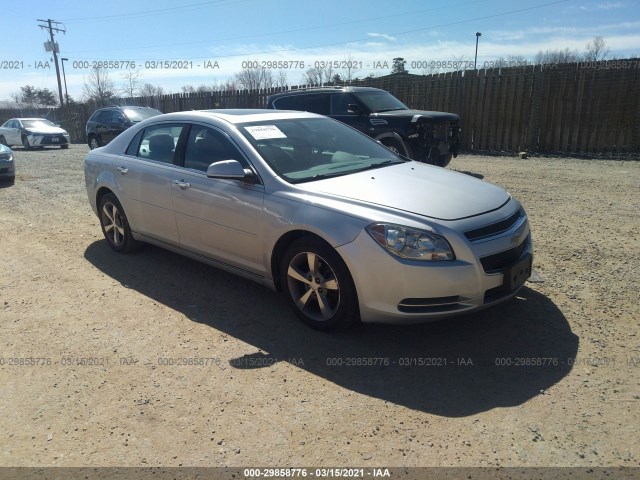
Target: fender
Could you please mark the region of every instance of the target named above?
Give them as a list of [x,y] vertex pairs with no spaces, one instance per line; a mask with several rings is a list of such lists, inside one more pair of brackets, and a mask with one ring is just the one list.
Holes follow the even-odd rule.
[[410,158],[411,153],[408,148],[408,147],[402,137],[398,133],[394,132],[385,132],[375,137],[375,141],[376,140],[380,141],[384,139],[389,138],[393,139],[400,143],[400,144],[404,150],[404,154],[403,155]]

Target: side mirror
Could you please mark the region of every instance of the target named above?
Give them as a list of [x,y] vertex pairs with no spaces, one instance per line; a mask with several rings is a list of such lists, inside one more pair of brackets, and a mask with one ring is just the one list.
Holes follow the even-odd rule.
[[211,164],[207,169],[207,177],[212,178],[248,180],[254,180],[254,174],[250,169],[246,169],[236,160],[223,160]]
[[363,114],[363,113],[359,105],[355,104],[348,104],[347,110],[349,113],[353,113],[357,115],[359,115]]

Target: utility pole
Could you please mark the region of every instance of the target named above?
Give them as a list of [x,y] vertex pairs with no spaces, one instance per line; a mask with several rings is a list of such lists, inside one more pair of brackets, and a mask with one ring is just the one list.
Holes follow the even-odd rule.
[[66,33],[65,29],[54,26],[52,24],[60,25],[62,23],[49,19],[45,20],[41,19],[37,19],[37,21],[42,22],[46,22],[46,25],[40,24],[39,27],[48,30],[50,35],[51,43],[51,48],[53,53],[55,66],[56,70],[58,89],[60,102],[61,106],[64,106],[64,101],[62,93],[62,87],[58,62],[58,58],[56,49],[56,45],[54,39],[54,31],[59,32]]

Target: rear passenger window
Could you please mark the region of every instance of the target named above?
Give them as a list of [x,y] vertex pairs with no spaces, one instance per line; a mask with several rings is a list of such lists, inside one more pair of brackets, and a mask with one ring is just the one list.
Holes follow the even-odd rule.
[[172,124],[163,124],[149,127],[144,130],[141,137],[136,155],[139,157],[165,163],[173,163],[176,147],[184,126]]
[[129,145],[125,153],[126,155],[137,156],[141,138],[143,133],[143,131],[139,131]]

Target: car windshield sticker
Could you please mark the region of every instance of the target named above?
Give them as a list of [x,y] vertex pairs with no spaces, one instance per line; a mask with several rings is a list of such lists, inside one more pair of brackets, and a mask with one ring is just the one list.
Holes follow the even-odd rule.
[[275,125],[265,125],[261,126],[249,126],[244,128],[252,135],[255,140],[259,140],[281,138],[287,138],[285,134]]

